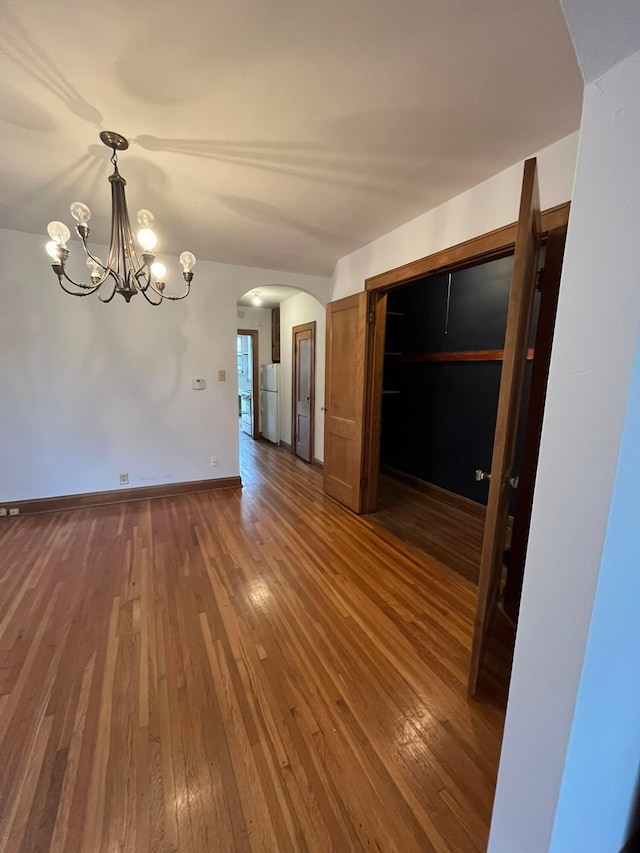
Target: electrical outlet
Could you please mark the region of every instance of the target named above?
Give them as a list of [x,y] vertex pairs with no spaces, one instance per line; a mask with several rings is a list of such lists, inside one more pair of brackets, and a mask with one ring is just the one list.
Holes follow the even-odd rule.
[[125,485],[129,483],[129,477],[128,473],[122,473],[119,475],[119,479],[120,485]]
[[4,517],[8,515],[7,508],[5,507],[1,507],[0,510],[0,517]]
[[218,381],[221,382],[225,382],[226,380],[226,371],[224,370],[218,370]]
[[210,461],[211,467],[218,467],[218,457],[216,456],[211,456],[211,460]]
[[12,516],[18,516],[20,511],[18,507],[14,507],[9,509],[9,515]]

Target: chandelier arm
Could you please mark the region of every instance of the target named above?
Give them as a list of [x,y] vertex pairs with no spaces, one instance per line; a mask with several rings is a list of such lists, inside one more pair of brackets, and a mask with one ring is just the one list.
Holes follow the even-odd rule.
[[69,277],[65,270],[63,270],[62,275],[68,281],[75,286],[87,292],[80,295],[87,295],[96,291],[100,286],[102,282],[95,285],[87,285],[83,283],[75,281]]
[[105,298],[102,297],[100,293],[98,293],[98,299],[102,302],[106,304],[110,302],[114,297],[117,291],[117,285],[116,287],[117,281],[114,276],[114,282],[112,290],[109,296]]
[[[135,279],[137,284],[140,291],[143,292],[148,289],[151,283],[151,274],[148,265],[145,263],[143,263],[139,270],[135,274]],[[143,284],[141,282],[141,278],[146,274],[146,278]]]
[[189,295],[190,291],[190,283],[187,283],[187,287],[185,292],[181,295],[174,295],[166,294],[157,290],[153,283],[150,283],[151,288],[163,299],[174,301],[178,301],[184,299]]
[[[71,290],[63,284],[63,276],[58,276],[59,285],[64,291],[70,295],[81,297],[90,295],[95,292],[95,288],[87,289],[83,291],[79,292]],[[71,281],[65,273],[64,277]],[[76,282],[71,282],[74,284]]]
[[153,301],[149,296],[147,292],[147,288],[139,290],[144,297],[149,303],[155,307],[159,306],[163,302],[162,297],[157,301]]

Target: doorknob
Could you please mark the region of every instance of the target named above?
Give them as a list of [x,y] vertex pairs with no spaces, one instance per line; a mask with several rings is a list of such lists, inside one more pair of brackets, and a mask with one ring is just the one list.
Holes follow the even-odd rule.
[[510,486],[515,489],[517,489],[519,484],[519,476],[513,476],[515,477],[510,477],[508,481]]
[[324,412],[328,411],[328,408],[323,406],[322,408],[321,406],[321,411],[326,411]]
[[310,396],[305,396],[303,399],[306,401],[310,401]]

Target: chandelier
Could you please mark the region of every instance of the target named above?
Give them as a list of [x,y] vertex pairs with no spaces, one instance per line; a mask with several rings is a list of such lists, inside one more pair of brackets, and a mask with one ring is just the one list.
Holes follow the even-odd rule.
[[75,229],[81,240],[87,256],[86,263],[90,271],[91,284],[76,282],[66,273],[66,264],[69,254],[66,244],[70,237],[70,231],[63,222],[55,221],[49,223],[47,230],[51,239],[45,248],[53,261],[52,268],[63,290],[73,296],[86,296],[99,291],[98,298],[105,303],[111,301],[116,293],[120,293],[127,303],[139,292],[153,305],[158,306],[164,299],[175,300],[183,299],[189,294],[196,257],[187,250],[180,255],[186,289],[181,295],[165,294],[166,272],[165,265],[155,260],[153,252],[158,240],[152,229],[155,222],[153,214],[145,209],[138,211],[137,218],[140,228],[136,236],[142,251],[138,257],[128,213],[125,192],[126,181],[118,171],[117,152],[129,148],[128,140],[115,132],[102,131],[100,140],[113,151],[111,159],[115,172],[110,176],[112,203],[111,230],[109,249],[106,264],[88,249],[90,209],[80,201],[70,205],[70,213],[76,221]]

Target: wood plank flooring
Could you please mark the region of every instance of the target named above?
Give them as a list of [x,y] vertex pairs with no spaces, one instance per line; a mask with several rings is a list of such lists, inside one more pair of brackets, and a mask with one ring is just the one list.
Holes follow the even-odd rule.
[[437,497],[419,491],[393,477],[381,474],[379,482],[378,511],[369,517],[406,542],[437,559],[475,583],[478,579],[484,527],[484,518],[443,501]]
[[471,584],[368,520],[351,515],[321,493],[321,473],[279,449],[249,440],[243,443],[243,489],[14,519],[0,526],[0,851],[105,851],[204,851],[481,851],[485,849],[502,731],[504,696],[488,681],[481,701],[466,700],[465,685],[475,594]]

